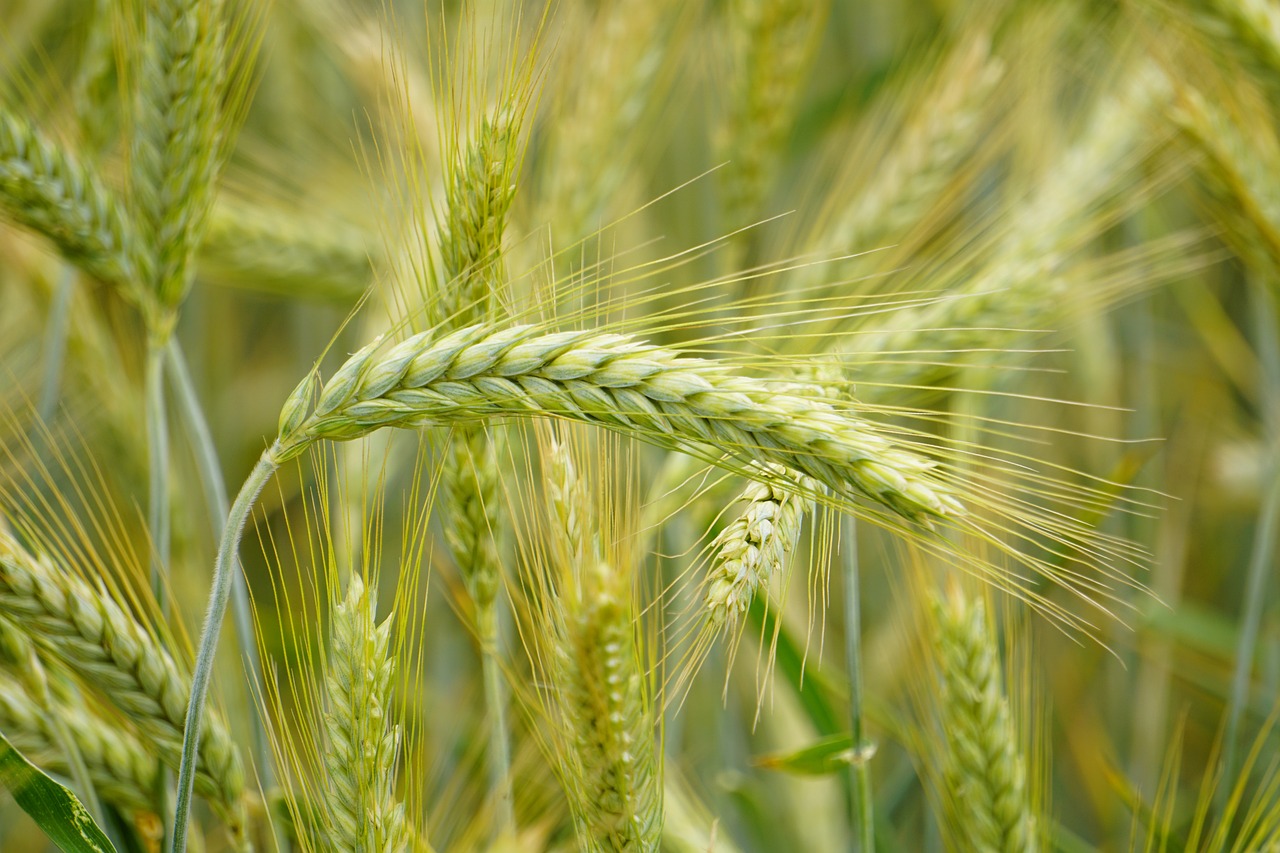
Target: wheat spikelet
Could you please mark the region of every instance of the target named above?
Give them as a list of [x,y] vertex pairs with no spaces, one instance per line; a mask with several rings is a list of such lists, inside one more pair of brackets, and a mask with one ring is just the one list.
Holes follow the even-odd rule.
[[139,219],[146,229],[154,293],[162,306],[171,311],[181,302],[190,285],[192,259],[211,200],[227,120],[223,110],[227,87],[222,0],[152,0],[148,3],[136,106],[136,129],[133,148],[133,187]]
[[482,642],[488,643],[494,640],[488,629],[494,617],[493,609],[500,584],[498,547],[496,533],[502,522],[498,515],[500,476],[486,432],[482,429],[466,428],[457,431],[447,448],[448,457],[442,468],[440,489],[443,505],[449,513],[444,532],[452,554],[477,609],[477,619],[485,624],[480,626]]
[[329,298],[346,301],[356,299],[367,287],[373,271],[370,256],[372,241],[357,228],[338,221],[298,211],[272,210],[262,205],[221,201],[213,207],[199,254],[201,273],[221,274],[233,285],[274,290],[294,295]]
[[119,199],[104,185],[94,171],[40,133],[22,117],[0,109],[0,210],[6,217],[49,238],[67,258],[95,276],[119,286],[123,294],[146,311],[153,301],[141,285],[132,254],[137,249],[138,239]]
[[742,72],[734,77],[739,83],[722,135],[721,149],[730,161],[724,175],[726,220],[733,229],[756,220],[772,179],[799,99],[800,90],[826,16],[827,3],[822,0],[738,0],[728,9],[729,22],[737,41],[737,60]]
[[656,850],[661,833],[661,791],[658,783],[652,720],[644,694],[643,677],[639,670],[632,617],[628,600],[619,596],[618,572],[606,563],[581,568],[582,589],[563,598],[564,613],[557,648],[557,681],[572,747],[570,796],[585,847],[591,850],[611,851]]
[[[112,599],[66,571],[59,570],[49,558],[31,554],[9,535],[0,531],[0,614],[13,621],[90,685],[99,690],[139,725],[140,732],[153,743],[165,762],[177,768],[190,687],[168,651]],[[199,743],[201,763],[198,781],[200,791],[224,812],[234,835],[243,831],[242,800],[245,780],[239,752],[221,721],[207,713]]]
[[493,415],[557,415],[634,433],[668,447],[699,446],[715,454],[728,453],[745,464],[755,461],[778,463],[818,480],[846,498],[856,491],[910,520],[964,514],[963,507],[931,470],[935,463],[895,446],[863,421],[822,401],[773,392],[767,383],[734,373],[710,360],[680,357],[671,350],[644,344],[629,336],[589,331],[549,333],[534,326],[516,326],[498,330],[477,324],[434,341],[422,332],[380,354],[378,341],[357,353],[325,384],[314,407],[309,407],[312,380],[301,383],[282,412],[280,437],[269,455],[278,462],[300,454],[312,441],[353,439],[384,426],[466,422]]
[[657,851],[662,831],[661,769],[656,750],[654,706],[642,664],[630,576],[605,556],[609,533],[601,527],[611,514],[580,476],[565,433],[551,440],[545,459],[545,501],[540,508],[552,523],[540,527],[547,544],[542,571],[547,573],[544,599],[539,605],[550,685],[550,703],[561,743],[553,747],[583,849],[593,851]]
[[495,119],[482,121],[475,139],[461,156],[461,161],[450,171],[451,179],[446,191],[445,205],[438,222],[443,281],[438,314],[456,326],[485,319],[492,295],[503,278],[500,255],[507,216],[514,194],[514,176],[517,163],[519,123],[510,115],[501,115]]
[[713,567],[706,583],[704,609],[711,625],[717,628],[724,627],[731,633],[757,593],[766,590],[772,577],[782,569],[785,560],[797,543],[804,516],[813,509],[812,495],[819,486],[813,479],[801,477],[798,483],[789,479],[788,472],[780,466],[764,466],[762,480],[751,482],[740,496],[746,507],[718,536],[714,545]]
[[1234,43],[1245,56],[1252,60],[1254,67],[1262,72],[1274,86],[1280,79],[1280,8],[1268,0],[1200,0],[1195,5],[1199,7],[1212,37]]
[[662,96],[664,72],[675,46],[680,17],[672,0],[654,0],[645,3],[613,2],[600,5],[593,20],[580,22],[583,27],[573,35],[587,50],[565,64],[563,84],[559,87],[564,103],[557,105],[545,169],[548,185],[537,221],[551,223],[558,243],[570,246],[598,231],[610,205],[615,203],[629,180],[641,141],[644,120]]
[[328,745],[325,761],[331,793],[326,802],[330,826],[330,842],[335,853],[392,853],[406,849],[408,842],[403,806],[395,801],[394,790],[399,730],[388,718],[393,659],[388,654],[391,620],[376,624],[373,602],[360,577],[352,574],[344,600],[334,603],[331,628],[332,646],[327,662],[326,679],[329,707],[325,720]]
[[66,774],[70,771],[70,766],[61,748],[53,716],[62,721],[88,771],[90,780],[98,794],[106,801],[126,810],[154,812],[158,764],[156,758],[147,751],[134,733],[116,723],[109,723],[86,709],[61,701],[50,709],[33,700],[30,691],[5,674],[0,673],[0,728],[16,747],[49,771]]
[[955,849],[1002,853],[1028,853],[1038,849],[1034,819],[1030,810],[1023,759],[1016,748],[1017,736],[1003,690],[999,658],[982,605],[953,590],[946,600],[933,602],[937,627],[936,649],[941,681],[939,709],[946,745],[942,775],[949,799],[955,806]]

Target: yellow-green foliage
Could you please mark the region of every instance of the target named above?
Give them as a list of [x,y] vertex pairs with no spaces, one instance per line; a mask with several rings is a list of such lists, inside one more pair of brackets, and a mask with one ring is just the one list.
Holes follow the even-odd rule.
[[[333,851],[1215,850],[1268,850],[1280,824],[1271,727],[1280,637],[1273,572],[1280,507],[1280,109],[1280,12],[1263,0],[1104,3],[793,0],[298,0],[5,0],[0,18],[0,733],[74,792],[122,849]],[[36,825],[0,790],[0,850],[42,850]],[[917,588],[965,590],[932,606]]]

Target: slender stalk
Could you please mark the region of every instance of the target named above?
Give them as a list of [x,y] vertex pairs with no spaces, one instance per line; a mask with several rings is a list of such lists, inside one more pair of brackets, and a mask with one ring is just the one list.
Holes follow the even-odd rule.
[[1235,659],[1224,742],[1222,776],[1226,783],[1216,787],[1215,804],[1221,813],[1225,810],[1234,787],[1240,726],[1249,697],[1250,678],[1264,609],[1267,574],[1271,571],[1277,536],[1277,524],[1280,513],[1280,343],[1275,332],[1276,306],[1263,283],[1256,283],[1252,290],[1253,297],[1259,303],[1256,309],[1259,353],[1263,368],[1262,402],[1269,448],[1263,482],[1268,484],[1259,515],[1248,568],[1243,616]]
[[51,421],[60,395],[61,379],[66,350],[69,327],[69,307],[76,280],[76,268],[70,264],[64,263],[56,285],[46,328],[43,349],[43,376],[37,410],[41,422],[47,424]]
[[516,830],[513,796],[510,774],[511,761],[506,718],[506,692],[498,650],[499,634],[496,607],[492,605],[479,627],[481,632],[482,667],[485,705],[489,716],[489,756],[490,790],[495,799],[495,839],[514,839]]
[[843,517],[842,553],[845,573],[845,655],[850,684],[850,717],[853,760],[850,767],[851,781],[851,813],[853,833],[853,843],[851,849],[857,853],[874,853],[875,847],[872,791],[869,762],[872,752],[864,740],[864,718],[862,704],[860,594],[859,563],[857,553],[857,520],[847,515]]
[[233,587],[233,574],[237,569],[237,554],[246,521],[262,489],[280,465],[274,457],[279,444],[274,444],[261,457],[240,490],[231,508],[220,542],[208,606],[191,683],[191,696],[184,727],[184,735],[172,834],[172,850],[176,853],[185,853],[187,831],[193,793],[200,728],[221,627]]
[[170,554],[170,502],[168,472],[168,429],[166,416],[163,377],[164,347],[152,339],[148,346],[146,376],[146,412],[149,484],[148,499],[148,528],[152,537],[150,568],[150,584],[156,600],[160,605],[162,615],[168,616],[168,597],[166,589],[167,570]]
[[[166,347],[166,366],[177,397],[177,401],[196,460],[215,538],[221,539],[230,508],[224,479],[212,436],[188,369],[180,344],[174,337]],[[232,578],[231,610],[240,650],[251,683],[261,672],[253,626],[250,602],[243,572],[235,571]],[[251,736],[256,769],[262,786],[269,789],[274,779],[271,753],[257,703],[249,702],[255,711],[251,716]]]

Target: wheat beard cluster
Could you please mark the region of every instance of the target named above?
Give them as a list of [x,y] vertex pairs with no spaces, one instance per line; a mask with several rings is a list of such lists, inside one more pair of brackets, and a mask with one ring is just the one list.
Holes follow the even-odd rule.
[[309,409],[315,379],[304,380],[282,412],[280,436],[269,455],[276,464],[301,454],[313,441],[356,439],[381,427],[469,421],[492,415],[554,415],[612,427],[676,449],[700,445],[749,463],[766,462],[781,465],[821,482],[845,498],[857,492],[911,521],[965,515],[965,509],[933,470],[936,462],[894,446],[867,423],[820,400],[777,393],[765,382],[737,374],[709,360],[689,358],[622,334],[587,331],[549,332],[531,324],[498,329],[483,324],[470,326],[433,341],[429,333],[417,334],[383,352],[378,340],[356,353],[325,384],[314,407]]

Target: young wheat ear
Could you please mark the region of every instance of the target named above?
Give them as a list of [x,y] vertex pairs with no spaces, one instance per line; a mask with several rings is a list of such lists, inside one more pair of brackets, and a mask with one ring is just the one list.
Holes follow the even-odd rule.
[[326,682],[330,706],[326,718],[328,745],[325,762],[332,794],[328,802],[331,838],[334,851],[361,851],[365,853],[394,853],[407,849],[408,841],[403,806],[394,800],[396,757],[399,744],[399,730],[388,718],[390,687],[394,664],[388,653],[391,621],[376,625],[374,604],[359,575],[352,574],[345,599],[334,604],[332,620],[332,647],[328,661]]
[[318,401],[308,410],[312,381],[307,380],[295,391],[281,416],[281,435],[269,453],[275,464],[297,456],[316,440],[353,440],[383,427],[476,422],[487,417],[549,415],[604,425],[670,448],[700,447],[717,455],[727,453],[744,465],[761,462],[778,464],[815,479],[847,499],[857,492],[910,521],[964,515],[966,510],[934,472],[935,462],[893,445],[866,422],[819,399],[777,393],[767,382],[740,375],[710,360],[685,357],[626,335],[591,331],[551,332],[527,324],[500,329],[481,324],[463,328],[436,341],[422,332],[380,353],[377,340],[350,358],[320,390]]
[[818,487],[817,482],[807,477],[800,478],[795,491],[791,490],[786,469],[772,464],[762,469],[767,479],[751,482],[740,496],[746,505],[742,512],[716,539],[713,569],[706,583],[704,606],[710,626],[733,631],[756,594],[767,590],[769,584],[797,543],[805,514],[811,513],[814,501],[811,496]]
[[1032,853],[1038,849],[1034,822],[1029,803],[1024,762],[1016,747],[1017,736],[1003,689],[999,658],[981,601],[970,600],[954,589],[945,600],[933,601],[941,681],[940,709],[946,744],[943,780],[956,807],[955,820],[960,848],[1001,853]]

